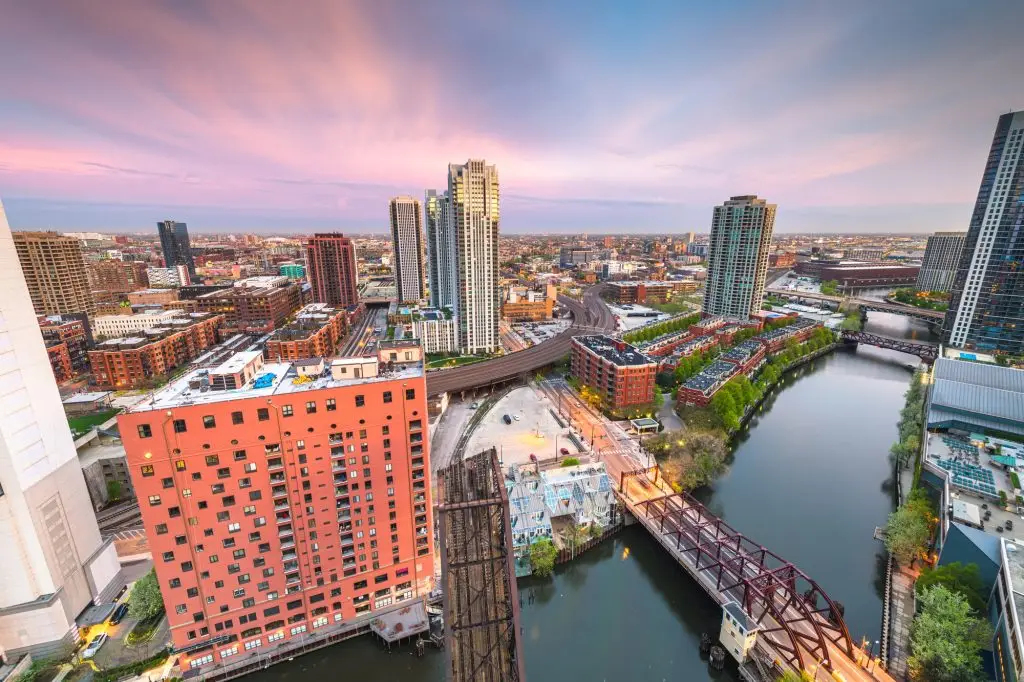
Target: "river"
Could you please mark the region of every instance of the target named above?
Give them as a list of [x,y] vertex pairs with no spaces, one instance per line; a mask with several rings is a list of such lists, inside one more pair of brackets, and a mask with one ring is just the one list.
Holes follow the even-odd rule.
[[[739,438],[725,476],[697,496],[732,526],[800,567],[845,607],[847,625],[853,638],[879,638],[884,562],[881,544],[871,538],[875,526],[882,525],[893,504],[888,448],[896,437],[896,421],[911,374],[905,366],[915,358],[884,350],[867,348],[835,352],[789,375]],[[526,678],[531,682],[737,680],[734,667],[713,675],[698,653],[700,633],[718,634],[721,611],[640,527],[633,526],[571,564],[559,566],[553,579],[520,581]],[[420,660],[409,646],[387,654],[374,639],[364,637],[283,663],[249,678],[246,682],[310,682],[337,677],[390,682],[443,681],[444,653],[432,649]],[[928,338],[927,326],[890,315],[872,313],[865,330],[894,337]]]

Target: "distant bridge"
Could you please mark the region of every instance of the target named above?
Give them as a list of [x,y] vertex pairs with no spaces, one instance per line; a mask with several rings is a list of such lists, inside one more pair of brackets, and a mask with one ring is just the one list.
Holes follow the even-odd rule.
[[819,293],[795,291],[786,289],[769,289],[768,293],[779,296],[800,299],[831,302],[838,304],[845,302],[856,305],[866,312],[873,311],[899,315],[932,323],[941,323],[946,313],[899,304],[852,297],[833,296]]
[[932,343],[891,338],[860,331],[844,331],[841,334],[843,341],[851,345],[865,344],[897,351],[917,356],[929,363],[934,361],[938,355],[938,346]]

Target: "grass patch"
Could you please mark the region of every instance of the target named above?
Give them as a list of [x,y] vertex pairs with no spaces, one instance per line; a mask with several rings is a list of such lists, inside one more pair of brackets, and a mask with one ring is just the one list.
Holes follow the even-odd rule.
[[149,642],[154,636],[161,622],[164,617],[164,613],[158,614],[160,615],[143,621],[139,621],[125,639],[127,645],[132,646]]
[[100,412],[72,417],[67,418],[69,428],[74,436],[78,436],[87,432],[93,427],[103,423],[118,413],[117,409],[111,409]]
[[443,357],[428,361],[427,368],[449,368],[471,364],[491,359],[491,356],[459,356],[455,357]]
[[721,423],[709,407],[687,406],[680,406],[677,410],[678,415],[687,428],[693,429],[716,430],[721,429]]
[[663,313],[672,314],[676,314],[688,312],[694,307],[686,302],[678,302],[674,300],[666,303],[650,303],[646,305],[651,308]]

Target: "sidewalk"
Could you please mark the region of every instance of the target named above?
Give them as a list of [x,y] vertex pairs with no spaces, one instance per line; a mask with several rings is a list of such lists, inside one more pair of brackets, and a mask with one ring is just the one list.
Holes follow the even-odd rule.
[[892,575],[892,603],[890,643],[888,670],[895,679],[906,679],[908,671],[908,659],[910,655],[910,631],[915,611],[914,584],[916,580],[916,574],[897,566]]

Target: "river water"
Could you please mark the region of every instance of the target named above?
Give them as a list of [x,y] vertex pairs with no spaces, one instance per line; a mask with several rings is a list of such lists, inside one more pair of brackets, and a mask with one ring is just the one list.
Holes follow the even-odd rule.
[[[697,496],[736,529],[799,566],[845,607],[847,625],[854,639],[879,638],[884,571],[883,547],[871,537],[893,507],[891,471],[886,452],[896,436],[896,421],[911,374],[906,365],[917,359],[890,351],[866,348],[840,351],[817,360],[788,376],[739,438],[725,476]],[[697,649],[702,631],[717,637],[721,617],[719,609],[639,526],[633,526],[572,563],[559,567],[553,579],[520,581],[526,678],[532,682],[737,680],[734,668],[713,675]],[[363,637],[278,665],[248,678],[246,682],[311,682],[327,679],[441,682],[444,678],[444,652],[431,650],[420,660],[409,646],[387,653],[374,639]],[[865,330],[893,337],[930,338],[927,326],[894,316],[872,313]]]

